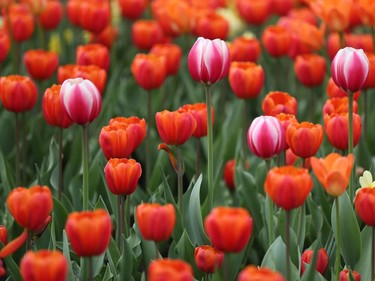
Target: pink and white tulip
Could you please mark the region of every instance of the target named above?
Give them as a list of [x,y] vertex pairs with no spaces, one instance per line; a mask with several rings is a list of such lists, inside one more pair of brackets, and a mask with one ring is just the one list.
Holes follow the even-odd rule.
[[247,136],[248,145],[253,154],[260,158],[265,159],[269,159],[279,154],[286,148],[285,131],[283,127],[278,119],[272,116],[260,116],[255,118],[251,124],[248,131]]
[[71,120],[79,125],[86,125],[90,123],[99,115],[101,108],[102,104],[102,100],[101,95],[97,88],[90,80],[79,78],[72,79],[68,79],[63,82],[60,92],[60,98],[64,109]]
[[209,85],[213,84],[222,79],[226,77],[229,71],[230,62],[229,51],[227,44],[223,40],[217,39],[212,40],[199,37],[191,49],[188,56],[188,67],[191,75],[193,79],[204,84]]
[[333,80],[337,86],[347,92],[353,93],[359,91],[363,86],[365,82],[368,75],[369,69],[369,61],[366,55],[362,49],[357,49],[350,47],[346,47],[339,50],[334,58],[332,62],[331,67],[332,76]]

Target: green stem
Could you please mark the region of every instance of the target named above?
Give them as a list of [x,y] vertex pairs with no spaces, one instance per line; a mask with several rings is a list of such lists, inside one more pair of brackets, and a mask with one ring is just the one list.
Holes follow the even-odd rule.
[[183,173],[184,175],[182,160],[179,149],[180,148],[176,147],[177,169],[177,178],[178,196],[178,204],[181,214],[183,214]]
[[303,247],[302,233],[303,225],[303,216],[305,212],[306,206],[305,208],[305,204],[303,204],[299,209],[300,212],[299,213],[298,231],[297,238],[298,243],[302,242],[301,243],[300,248],[301,250]]
[[246,99],[244,99],[243,114],[243,130],[242,143],[242,147],[243,153],[242,151],[243,156],[243,160],[244,168],[246,165],[246,158],[248,150],[249,150],[247,146],[247,134],[249,121],[248,114],[248,103]]
[[21,156],[20,168],[21,176],[21,180],[22,182],[26,182],[26,154],[27,156],[26,146],[27,142],[26,141],[26,127],[25,112],[22,112],[21,115],[21,140],[22,138],[20,154]]
[[286,215],[286,227],[285,232],[286,256],[286,264],[287,262],[286,271],[286,281],[291,281],[291,271],[290,252],[290,211],[285,211]]
[[31,249],[31,245],[32,235],[29,233],[28,233],[26,241],[26,253]]
[[201,156],[200,139],[198,138],[196,138],[196,160],[195,179],[197,180],[200,174],[200,166]]
[[122,197],[123,196],[119,195],[117,197],[117,214],[118,218],[117,229],[117,243],[119,251],[122,253],[123,243],[122,232],[123,234],[123,226],[124,224],[122,220],[122,211],[121,213],[122,207]]
[[340,232],[339,213],[339,202],[338,197],[335,198],[336,212],[336,234],[337,232],[336,239],[336,255],[335,268],[335,272],[336,280],[338,281],[339,280],[340,264]]
[[[267,194],[266,199],[266,206],[268,206],[268,223],[267,227],[268,233],[268,242],[270,246],[274,240],[275,240],[273,222],[273,202],[269,196]],[[271,168],[271,159],[265,159],[265,162],[267,170],[268,172]]]
[[37,28],[38,44],[37,48],[39,48],[46,49],[45,34],[46,33],[43,29],[39,19],[37,15],[35,18],[35,22],[37,23]]
[[364,91],[363,89],[364,103],[364,129],[363,131],[365,135],[365,141],[366,139],[367,134],[366,132],[368,131],[366,131],[368,119],[368,92],[366,88]]
[[125,224],[124,231],[125,237],[129,237],[130,233],[130,226],[131,228],[130,221],[130,209],[131,195],[126,195],[125,198]]
[[[352,154],[353,152],[353,93],[348,93],[348,118],[349,118],[348,123],[348,154]],[[353,174],[354,170],[353,168],[350,175],[349,186],[349,196],[352,203],[353,197],[354,199],[353,182]]]
[[204,276],[204,281],[208,281],[208,273],[206,272]]
[[211,116],[212,109],[211,86],[209,85],[205,85],[206,102],[207,116],[207,134],[208,156],[208,209],[210,210],[212,209],[214,204],[213,201],[214,190],[213,189],[213,137],[212,118],[212,114]]
[[18,113],[16,113],[15,116],[15,135],[16,153],[16,174],[16,184],[17,186],[21,184],[20,181],[20,149],[19,130],[19,124]]
[[145,179],[146,185],[146,189],[149,189],[150,170],[151,161],[150,156],[151,136],[150,134],[151,130],[151,118],[152,102],[152,98],[151,91],[148,92],[147,105],[147,127],[146,146],[146,153],[145,157],[146,171],[146,181]]
[[95,280],[93,278],[93,270],[92,257],[87,257],[88,262],[87,260],[88,267],[87,265],[87,275],[88,279],[86,280],[91,281]]
[[371,256],[371,281],[374,281],[375,275],[375,264],[374,266],[375,260],[375,227],[372,227],[372,239]]
[[58,192],[57,197],[58,195],[58,200],[61,200],[61,195],[63,188],[63,141],[62,143],[63,136],[63,132],[62,128],[59,128],[58,142],[59,146],[58,159]]
[[89,208],[89,172],[88,157],[89,159],[88,151],[89,147],[88,146],[88,125],[84,125],[83,127],[82,125],[82,158],[83,178],[83,210],[88,210]]
[[159,259],[159,255],[158,242],[155,242],[155,260]]

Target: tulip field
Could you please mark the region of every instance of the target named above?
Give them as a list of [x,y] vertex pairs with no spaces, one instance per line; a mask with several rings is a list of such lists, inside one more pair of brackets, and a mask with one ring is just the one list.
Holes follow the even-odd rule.
[[49,281],[349,281],[375,281],[375,113],[371,107],[375,100],[375,0],[0,0],[1,13],[0,30],[0,198],[0,280]]

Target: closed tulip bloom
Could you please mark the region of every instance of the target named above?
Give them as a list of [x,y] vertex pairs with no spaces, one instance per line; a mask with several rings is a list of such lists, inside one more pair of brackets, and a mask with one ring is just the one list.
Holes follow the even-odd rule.
[[108,126],[104,126],[101,131],[99,137],[99,143],[105,157],[108,161],[111,158],[129,158],[136,148],[141,144],[144,139],[146,135],[146,121],[137,117],[131,117],[127,118],[123,117],[111,118]]
[[127,19],[134,20],[138,18],[142,15],[146,8],[148,3],[148,0],[119,0],[119,4],[122,16]]
[[253,219],[245,208],[223,207],[216,207],[209,213],[204,222],[204,228],[214,247],[218,250],[225,252],[240,252],[245,248],[251,237],[253,229]]
[[272,11],[272,7],[271,6],[272,2],[269,0],[255,0],[251,1],[243,0],[236,0],[235,3],[236,3],[236,7],[241,17],[248,23],[255,25],[260,25],[264,23],[268,18],[270,15]]
[[311,157],[311,164],[315,175],[327,193],[332,196],[337,197],[344,193],[346,190],[350,179],[350,175],[354,162],[354,156],[351,154],[345,157],[337,153],[332,153],[323,158],[319,159],[315,157]]
[[317,16],[315,14],[309,7],[301,6],[300,7],[293,9],[287,14],[288,17],[292,19],[297,19],[302,20],[311,24],[317,26],[318,24]]
[[224,253],[208,245],[204,245],[195,248],[194,255],[197,266],[201,271],[208,273],[212,273],[216,271],[216,270],[220,268],[224,258]]
[[264,72],[263,67],[252,62],[233,62],[230,64],[229,77],[229,82],[232,90],[238,98],[244,99],[255,98],[260,94],[264,84]]
[[45,80],[50,78],[53,74],[57,68],[59,64],[59,58],[57,53],[51,51],[47,51],[40,49],[34,50],[29,50],[25,52],[24,57],[24,61],[27,71],[34,79],[41,80]]
[[83,0],[68,0],[66,3],[66,7],[67,17],[71,24],[72,24],[75,26],[79,26],[80,24],[80,14],[82,3],[83,5]]
[[157,128],[159,135],[163,142],[169,145],[181,145],[187,141],[191,137],[195,131],[197,123],[193,115],[189,112],[169,111],[165,110],[161,112],[157,112],[155,117]]
[[68,273],[68,263],[65,257],[60,251],[41,250],[37,252],[29,251],[25,254],[21,260],[20,265],[20,269],[21,275],[24,281],[42,281],[47,280],[52,281],[65,281],[67,277]]
[[11,45],[10,39],[8,34],[5,30],[1,29],[0,30],[0,63],[4,61],[8,54],[10,49]]
[[286,148],[285,137],[285,131],[278,119],[272,116],[259,116],[253,120],[248,130],[247,135],[247,139],[248,145],[253,154],[260,158],[265,159],[269,159],[279,154]]
[[34,106],[36,102],[38,93],[37,92],[37,88],[34,82],[30,78],[26,76],[14,75],[6,76],[0,78],[0,98],[3,106],[6,110],[17,113],[26,111],[31,110]]
[[[366,52],[370,52],[370,53],[374,51],[373,47],[373,43],[372,36],[369,34],[362,34],[346,33],[345,32],[344,37],[346,44],[347,47],[350,47],[358,49],[362,49]],[[341,48],[340,35],[339,33],[331,33],[328,37],[326,45],[328,55],[331,60],[332,60],[340,49]]]
[[146,90],[150,90],[158,88],[162,85],[166,77],[166,70],[165,57],[163,56],[152,54],[137,54],[133,60],[131,67],[131,71],[136,81],[142,88]]
[[159,23],[155,20],[138,20],[133,23],[131,31],[132,39],[133,44],[139,49],[144,50],[150,50],[153,45],[160,43],[164,43],[168,40],[164,32]]
[[358,215],[363,222],[367,225],[374,227],[375,225],[375,184],[373,181],[372,175],[369,171],[365,171],[359,179],[361,186],[357,191],[354,199],[354,203],[355,209]]
[[158,242],[169,239],[173,231],[176,221],[175,207],[171,204],[161,205],[157,203],[142,203],[136,207],[136,211],[135,215],[137,224],[141,234],[144,239],[153,241]]
[[67,128],[73,123],[63,108],[61,103],[60,94],[61,85],[54,85],[45,90],[42,101],[42,107],[43,115],[46,121],[49,125],[58,127],[63,128]]
[[116,195],[129,195],[133,193],[137,187],[138,181],[142,173],[142,169],[140,164],[133,159],[120,158],[111,158],[107,163],[104,169],[105,176],[108,187],[111,192]]
[[34,29],[34,19],[33,15],[26,4],[12,4],[9,8],[9,12],[7,21],[9,22],[10,26],[10,30],[13,39],[17,42],[21,42],[27,40],[32,36]]
[[[193,134],[194,137],[199,138],[203,137],[207,135],[207,108],[205,103],[197,103],[193,104],[190,104],[184,105],[178,109],[178,111],[183,112],[188,112],[192,114],[196,121],[197,125],[195,130]],[[211,113],[212,122],[213,124],[215,119],[214,114],[214,109],[212,106],[212,115]]]
[[110,61],[110,56],[108,48],[101,44],[88,44],[86,45],[81,45],[77,47],[76,52],[76,63],[79,65],[95,65],[107,71],[109,67]]
[[39,21],[41,25],[44,30],[51,30],[56,28],[60,23],[63,17],[63,4],[59,1],[61,0],[48,0],[50,1],[46,1],[44,6],[39,16]]
[[21,226],[33,232],[37,233],[45,228],[46,224],[48,224],[51,212],[53,208],[52,195],[50,189],[46,186],[34,186],[29,188],[19,187],[15,188],[10,192],[6,201],[7,206],[15,221]]
[[286,132],[287,127],[292,123],[298,123],[298,121],[295,116],[296,115],[281,113],[279,115],[278,113],[275,117],[279,120],[285,131]]
[[156,44],[151,48],[150,53],[165,57],[166,65],[166,74],[169,75],[173,75],[177,73],[180,67],[182,52],[181,48],[178,45],[170,43],[162,43],[160,44]]
[[308,195],[313,187],[313,182],[308,170],[304,168],[299,168],[292,166],[283,166],[281,167],[276,167],[271,169],[267,174],[266,181],[265,179],[264,189],[266,193],[272,200],[276,205],[282,208],[287,211],[297,208],[303,205]]
[[61,87],[60,94],[61,102],[65,111],[71,120],[79,125],[86,125],[90,123],[97,118],[100,112],[102,104],[102,99],[100,94],[98,90],[94,84],[90,80],[86,80],[81,78],[75,78],[73,79],[68,79],[64,81]]
[[283,113],[295,115],[297,114],[297,100],[286,92],[276,91],[270,91],[265,97],[262,103],[262,109],[265,115],[275,116],[278,114]]
[[5,226],[1,225],[0,226],[0,242],[4,245],[6,245],[8,242],[7,228]]
[[[316,263],[315,267],[316,271],[323,275],[328,265],[328,256],[324,248],[322,248],[318,250],[318,254]],[[303,252],[301,256],[301,270],[300,274],[302,275],[305,272],[306,268],[305,264],[310,264],[312,260],[314,255],[314,251],[310,249],[308,249]]]
[[[348,97],[348,94],[343,90],[338,87],[333,80],[332,78],[333,77],[329,78],[326,91],[329,98],[337,98]],[[359,91],[353,94],[355,95],[353,96],[354,100],[358,100],[359,96],[360,96],[360,92]]]
[[366,55],[368,59],[369,63],[369,70],[367,78],[363,86],[363,89],[368,89],[375,88],[375,54],[373,53],[366,52]]
[[362,23],[373,28],[375,27],[375,4],[373,1],[369,0],[359,0],[359,6],[361,18]]
[[197,12],[198,16],[196,16],[195,20],[195,24],[192,30],[193,34],[199,37],[203,37],[207,39],[213,40],[217,38],[223,40],[227,38],[229,31],[229,22],[222,16],[216,12],[210,10],[206,10],[203,12]]
[[92,0],[88,1],[82,1],[80,8],[80,16],[79,23],[82,28],[90,32],[98,34],[104,30],[108,25],[110,21],[110,5],[108,1],[96,0]]
[[286,131],[286,141],[288,145],[296,155],[300,157],[305,159],[309,157],[314,156],[317,152],[323,140],[323,127],[319,124],[315,124],[308,122],[303,122],[301,123],[293,123],[289,125]]
[[233,41],[229,46],[230,46],[230,61],[245,61],[256,62],[260,56],[261,52],[261,46],[260,42],[256,38],[252,36],[245,35],[236,38]]
[[[107,72],[99,66],[91,64],[92,65],[79,65],[75,66],[74,71],[74,76],[68,78],[76,78],[81,77],[81,78],[89,80],[94,84],[101,94],[103,93],[106,83],[107,76]],[[61,84],[64,82],[62,80]]]
[[349,47],[345,47],[347,48],[340,49],[333,60],[331,66],[332,77],[336,85],[345,91],[353,93],[360,90],[364,84],[367,78],[369,70],[369,62],[363,50],[359,49],[360,50]]
[[147,275],[148,281],[163,281],[167,280],[180,281],[192,281],[194,280],[192,267],[186,262],[182,260],[174,259],[176,260],[168,259],[156,259],[151,262],[148,269]]
[[279,57],[284,56],[288,54],[292,39],[290,32],[286,28],[282,26],[272,25],[274,26],[268,26],[264,29],[261,40],[263,45],[269,54],[274,57]]
[[283,16],[281,15],[286,15],[291,11],[293,10],[296,1],[292,0],[273,0],[271,1],[272,9],[273,13],[275,13],[278,15]]
[[250,265],[246,267],[239,273],[237,280],[238,281],[266,281],[264,280],[271,281],[285,281],[284,277],[278,272],[265,267],[259,267],[252,265]]
[[83,257],[90,257],[102,254],[108,246],[110,241],[112,228],[111,218],[107,211],[102,209],[96,209],[98,210],[90,211],[74,212],[69,214],[65,226],[66,233],[69,239],[72,248],[77,255]]
[[[348,149],[348,112],[344,113],[333,113],[329,115],[327,114],[324,115],[324,128],[329,141],[333,147],[337,149],[344,150]],[[353,147],[355,147],[359,142],[361,134],[362,126],[361,117],[357,114],[353,113]]]
[[346,269],[345,269],[341,271],[339,275],[339,281],[348,281],[352,280],[349,276],[355,280],[353,281],[361,281],[361,278],[360,273],[359,273],[355,271],[350,271]]
[[294,71],[298,79],[304,86],[308,87],[312,87],[317,86],[322,84],[324,80],[326,72],[326,67],[325,58],[319,55],[315,54],[305,54],[303,55],[299,55],[295,58],[294,65]]
[[199,37],[191,49],[188,56],[188,67],[191,75],[193,79],[204,84],[209,85],[213,84],[222,79],[226,77],[229,71],[230,62],[229,61],[229,51],[228,47],[225,42],[219,39],[211,40]]
[[101,33],[97,34],[91,34],[90,41],[90,43],[97,43],[101,44],[105,46],[109,49],[111,49],[111,48],[116,41],[118,37],[118,28],[109,24]]
[[235,168],[236,164],[234,159],[232,159],[227,161],[224,167],[223,178],[226,185],[229,189],[229,190],[234,191],[235,189]]
[[[335,113],[339,114],[348,112],[348,99],[347,94],[345,97],[337,98],[331,98],[327,100],[323,107],[323,114],[327,114],[329,115]],[[356,100],[353,100],[353,113],[357,113],[358,111],[358,104]]]

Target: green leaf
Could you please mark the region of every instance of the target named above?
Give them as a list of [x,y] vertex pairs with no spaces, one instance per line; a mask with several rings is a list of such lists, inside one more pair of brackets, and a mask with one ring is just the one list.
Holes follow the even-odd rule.
[[[356,265],[361,256],[362,245],[360,231],[356,217],[354,212],[353,207],[346,192],[345,192],[340,196],[338,197],[339,207],[339,213],[340,237],[341,241],[340,245],[341,253],[346,265],[352,268]],[[331,220],[332,224],[332,228],[336,238],[338,234],[336,227],[337,223],[336,218],[336,205],[337,201],[336,199],[332,207]]]
[[113,276],[114,277],[111,271],[110,267],[106,267],[106,269],[104,275],[102,279],[102,281],[107,281],[112,280]]
[[101,255],[92,257],[93,275],[94,278],[97,274],[98,275],[102,268],[105,254],[105,252],[104,251]]
[[362,245],[362,251],[361,256],[356,265],[353,269],[359,272],[361,276],[361,280],[370,280],[371,278],[371,259],[372,237],[372,227],[368,226],[364,227],[364,228],[361,233]]
[[121,257],[119,261],[120,267],[120,280],[132,280],[132,274],[133,266],[135,263],[135,257],[133,253],[130,245],[127,240],[123,235],[122,237],[124,241],[123,243],[124,245],[124,253]]
[[113,272],[113,274],[117,275],[117,270],[116,266],[120,258],[120,253],[115,240],[111,237],[109,245],[106,251],[109,264],[110,269],[111,267],[111,272]]
[[5,258],[4,259],[5,263],[7,267],[7,271],[11,274],[10,275],[13,279],[14,280],[22,280],[22,278],[20,274],[19,268],[15,262],[12,258],[13,257],[9,256]]
[[54,234],[58,240],[61,240],[61,236],[62,232],[65,227],[66,220],[68,215],[68,213],[64,206],[61,202],[54,197],[53,198],[53,212],[52,217],[54,224],[55,232]]
[[[63,230],[63,253],[68,263],[68,270],[69,268],[68,275],[68,280],[71,281],[75,281],[75,279],[73,273],[72,262],[70,257],[70,253],[68,239],[65,230]],[[19,280],[21,280],[20,278]]]

